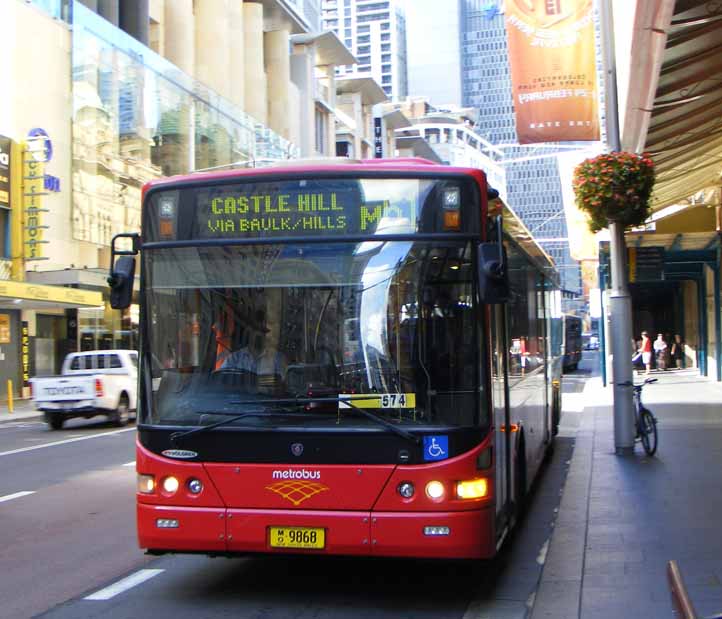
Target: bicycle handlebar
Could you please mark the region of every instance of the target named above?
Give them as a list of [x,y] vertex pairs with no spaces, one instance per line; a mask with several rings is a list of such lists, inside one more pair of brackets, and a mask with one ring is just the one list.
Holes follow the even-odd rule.
[[630,381],[626,381],[621,383],[615,383],[619,386],[631,386],[637,389],[641,389],[644,385],[656,382],[659,380],[656,378],[648,378],[642,383],[637,385]]

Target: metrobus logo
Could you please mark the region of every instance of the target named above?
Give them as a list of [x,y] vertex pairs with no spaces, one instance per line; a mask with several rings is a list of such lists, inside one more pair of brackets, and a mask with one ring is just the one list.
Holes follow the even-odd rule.
[[311,471],[304,469],[297,470],[290,469],[286,470],[274,470],[272,473],[272,479],[286,479],[321,480],[320,471]]

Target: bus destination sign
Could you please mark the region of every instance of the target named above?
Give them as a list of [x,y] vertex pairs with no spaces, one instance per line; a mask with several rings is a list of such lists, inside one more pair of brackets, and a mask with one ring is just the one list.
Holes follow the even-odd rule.
[[353,183],[333,183],[333,189],[304,191],[290,186],[281,186],[279,191],[267,191],[269,185],[226,188],[209,188],[198,193],[196,209],[197,217],[197,233],[200,238],[225,238],[249,236],[277,236],[375,234],[393,234],[414,233],[417,228],[417,191],[415,186],[409,195],[386,199],[362,199],[358,180]]

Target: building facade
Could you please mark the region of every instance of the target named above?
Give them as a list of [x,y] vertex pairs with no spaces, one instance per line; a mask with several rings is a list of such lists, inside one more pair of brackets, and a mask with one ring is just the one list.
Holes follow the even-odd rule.
[[322,0],[322,28],[334,31],[357,58],[359,64],[341,66],[338,71],[340,77],[370,76],[381,85],[387,97],[393,100],[403,99],[408,93],[407,72],[406,21],[403,5],[400,0]]
[[[414,0],[406,4],[408,67],[408,96],[413,97],[424,97],[434,106],[460,105],[462,101],[461,37],[463,21],[462,0],[444,0],[443,4],[435,0]],[[429,40],[429,34],[433,31],[433,42]]]
[[462,43],[463,105],[479,108],[479,116],[474,130],[485,140],[502,150],[506,175],[506,194],[508,203],[521,218],[542,247],[552,256],[561,274],[562,287],[570,291],[581,292],[581,270],[578,262],[571,257],[556,154],[566,147],[551,144],[522,146],[517,143],[508,54],[502,2],[498,0],[463,0]]
[[[255,165],[297,157],[335,154],[336,93],[335,66],[356,61],[335,35],[310,32],[320,21],[320,0],[265,0],[254,2],[172,0],[6,0],[0,4],[0,29],[9,51],[0,62],[9,87],[0,104],[0,160],[13,160],[13,171],[0,169],[0,210],[5,226],[0,263],[0,379],[12,378],[16,395],[21,394],[25,375],[56,373],[65,354],[71,350],[136,346],[138,306],[120,312],[109,310],[106,281],[111,239],[116,233],[137,231],[140,220],[140,196],[143,183],[162,176],[237,165]],[[23,157],[35,148],[45,153],[42,165],[33,163],[39,178],[37,225],[28,226],[23,194]],[[3,178],[16,178],[11,198],[3,202]],[[22,348],[27,348],[29,363],[22,361]]]

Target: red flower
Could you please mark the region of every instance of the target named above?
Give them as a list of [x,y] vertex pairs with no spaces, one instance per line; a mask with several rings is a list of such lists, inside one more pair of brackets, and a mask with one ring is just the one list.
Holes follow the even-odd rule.
[[654,163],[647,152],[642,156],[624,152],[613,152],[584,160],[575,170],[573,183],[577,204],[591,216],[590,227],[595,231],[607,226],[610,220],[618,221],[626,226],[640,224],[649,216],[649,201],[654,183]]

